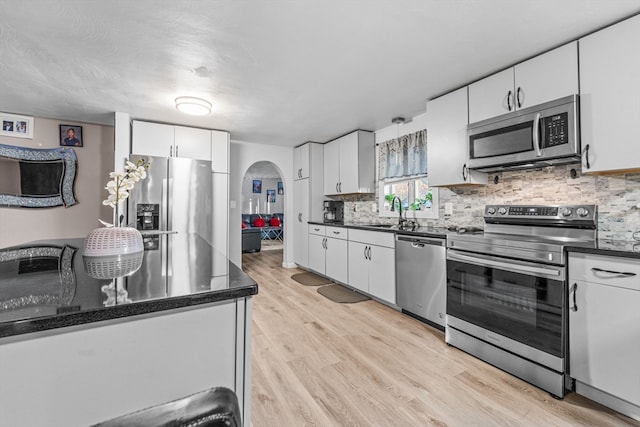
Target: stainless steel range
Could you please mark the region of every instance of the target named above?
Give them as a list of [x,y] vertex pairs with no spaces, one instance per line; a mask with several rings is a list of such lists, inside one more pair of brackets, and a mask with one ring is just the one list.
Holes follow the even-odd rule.
[[597,210],[596,205],[562,206],[487,205],[484,212],[485,232],[450,235],[447,240],[447,309],[446,342],[521,378],[559,397],[563,397],[568,386],[566,373],[568,320],[566,256],[565,249],[566,244],[593,246],[596,238]]

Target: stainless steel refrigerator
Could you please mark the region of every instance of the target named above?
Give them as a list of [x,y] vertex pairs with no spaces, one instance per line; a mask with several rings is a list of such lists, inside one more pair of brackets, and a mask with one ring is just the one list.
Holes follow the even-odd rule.
[[147,178],[136,184],[128,199],[128,211],[127,223],[137,228],[147,234],[173,232],[198,234],[208,242],[212,242],[213,232],[212,215],[213,183],[211,165],[211,161],[196,160],[181,158],[167,158],[138,155],[130,155],[130,161],[134,163],[141,159],[149,160],[150,165]]

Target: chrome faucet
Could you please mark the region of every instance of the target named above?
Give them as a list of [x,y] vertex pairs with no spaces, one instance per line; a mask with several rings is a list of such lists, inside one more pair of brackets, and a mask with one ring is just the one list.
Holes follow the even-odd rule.
[[398,196],[394,196],[394,197],[391,203],[391,207],[390,211],[395,213],[395,203],[396,199],[398,200],[399,210],[398,208],[399,214],[398,227],[402,228],[404,221],[402,217],[402,201]]

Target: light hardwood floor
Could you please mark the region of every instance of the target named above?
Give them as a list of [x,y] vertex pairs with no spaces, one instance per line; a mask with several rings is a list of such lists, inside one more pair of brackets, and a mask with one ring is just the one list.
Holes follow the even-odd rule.
[[637,422],[571,392],[562,400],[556,400],[547,393],[446,344],[443,333],[373,300],[354,304],[335,304],[316,292],[316,287],[302,286],[289,277],[302,270],[281,268],[282,251],[270,251],[243,255],[243,268],[259,285],[259,293],[254,300],[252,350],[252,426],[542,426],[640,426]]

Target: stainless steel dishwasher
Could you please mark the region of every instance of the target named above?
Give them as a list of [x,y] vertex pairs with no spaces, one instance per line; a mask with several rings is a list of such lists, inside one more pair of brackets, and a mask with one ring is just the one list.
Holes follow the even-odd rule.
[[396,303],[401,307],[403,312],[416,316],[443,329],[445,325],[446,301],[446,259],[445,238],[420,237],[407,235],[396,235]]

